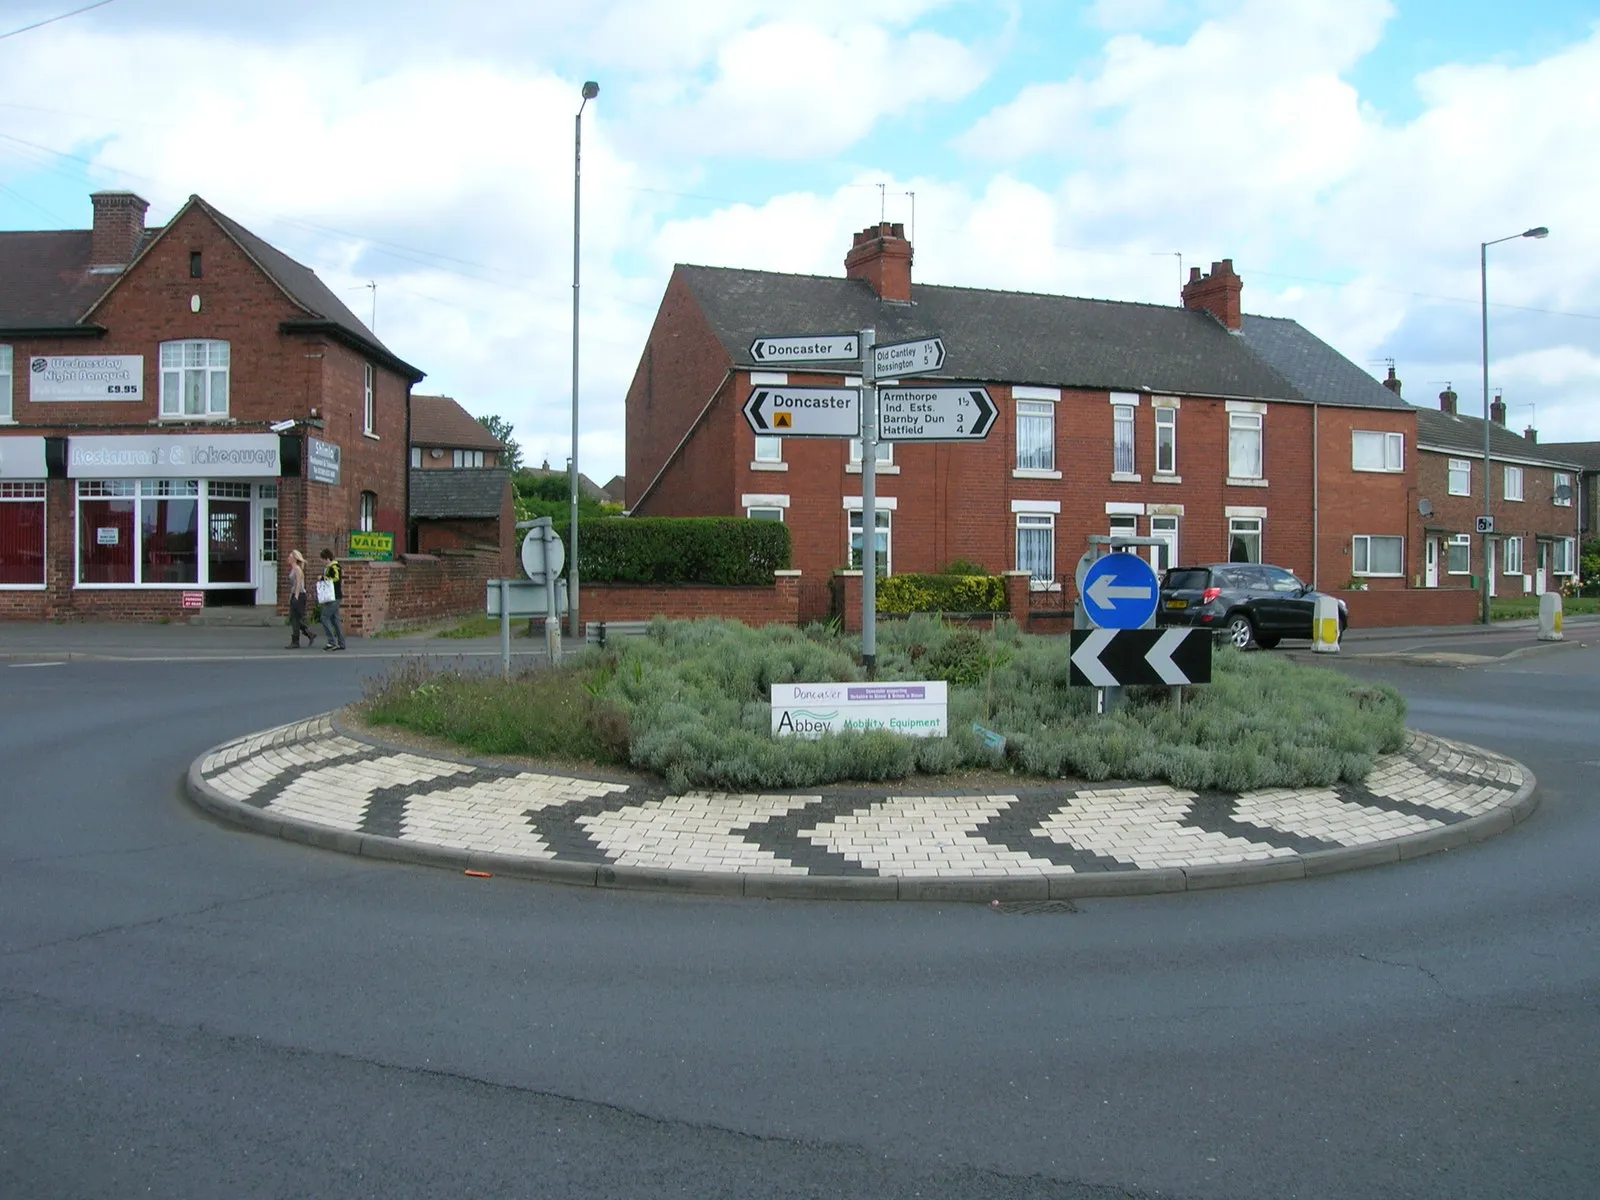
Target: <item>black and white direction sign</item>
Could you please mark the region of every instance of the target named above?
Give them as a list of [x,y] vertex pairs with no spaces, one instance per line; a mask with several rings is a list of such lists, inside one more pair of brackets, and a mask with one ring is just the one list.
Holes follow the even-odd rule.
[[920,340],[879,345],[873,347],[875,376],[878,380],[895,379],[940,371],[945,359],[945,349],[942,340],[936,337]]
[[879,441],[959,441],[984,440],[994,423],[998,410],[985,388],[973,386],[883,388],[879,390]]
[[1070,684],[1077,686],[1110,687],[1140,685],[1174,685],[1211,683],[1212,630],[1197,628],[1170,628],[1163,630],[1118,630],[1110,629],[1076,630],[1071,633]]
[[860,390],[855,388],[758,387],[753,390],[743,411],[750,426],[757,434],[790,437],[860,437]]
[[857,360],[860,356],[860,341],[858,333],[758,337],[751,344],[750,353],[753,360],[760,364]]

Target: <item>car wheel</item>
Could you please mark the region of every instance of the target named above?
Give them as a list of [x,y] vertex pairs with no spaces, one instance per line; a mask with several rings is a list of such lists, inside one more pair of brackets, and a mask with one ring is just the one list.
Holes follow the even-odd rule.
[[1236,649],[1243,650],[1250,648],[1255,642],[1255,631],[1252,621],[1247,615],[1240,613],[1230,618],[1226,627],[1226,633],[1228,640]]
[[1257,635],[1255,640],[1258,647],[1265,650],[1269,650],[1274,648],[1280,643],[1280,637],[1277,635]]

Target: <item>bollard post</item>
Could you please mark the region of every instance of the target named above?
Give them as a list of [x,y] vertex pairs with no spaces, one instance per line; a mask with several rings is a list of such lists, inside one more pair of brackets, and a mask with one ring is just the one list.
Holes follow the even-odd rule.
[[1338,603],[1334,597],[1324,595],[1317,598],[1315,602],[1313,621],[1313,651],[1321,653],[1337,653],[1340,649],[1339,641],[1340,633],[1339,626]]
[[1538,641],[1563,641],[1563,602],[1559,592],[1547,591],[1540,596],[1540,619]]

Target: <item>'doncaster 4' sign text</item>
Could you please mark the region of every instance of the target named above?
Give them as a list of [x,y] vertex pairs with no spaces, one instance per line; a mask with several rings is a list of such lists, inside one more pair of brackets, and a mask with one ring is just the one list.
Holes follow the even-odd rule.
[[947,684],[943,681],[885,683],[822,683],[772,684],[772,735],[817,738],[824,733],[851,730],[882,729],[909,736],[947,737]]

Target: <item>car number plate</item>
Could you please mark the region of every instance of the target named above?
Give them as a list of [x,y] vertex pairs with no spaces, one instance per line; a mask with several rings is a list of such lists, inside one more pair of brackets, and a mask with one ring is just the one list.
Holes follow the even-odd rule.
[[1187,599],[1168,599],[1166,607],[1169,609],[1186,609],[1188,605]]

